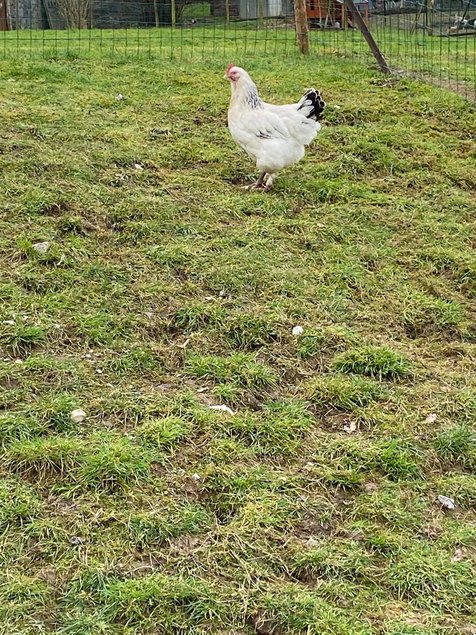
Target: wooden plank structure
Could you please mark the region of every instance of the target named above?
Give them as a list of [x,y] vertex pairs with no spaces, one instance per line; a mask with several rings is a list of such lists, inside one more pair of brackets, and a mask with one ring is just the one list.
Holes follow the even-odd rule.
[[[307,0],[307,16],[311,25],[320,28],[346,28],[353,25],[351,12],[347,8],[344,0]],[[362,16],[367,26],[369,21],[369,6],[368,2],[356,2],[355,6]]]
[[339,0],[307,0],[307,16],[312,26],[313,25],[318,25],[324,28],[334,28],[337,22],[340,25],[344,25],[345,19],[345,7],[343,2],[339,2]]

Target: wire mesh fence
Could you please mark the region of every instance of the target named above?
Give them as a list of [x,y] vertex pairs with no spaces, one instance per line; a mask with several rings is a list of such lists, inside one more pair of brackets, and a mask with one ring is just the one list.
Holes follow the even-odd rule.
[[[218,57],[244,59],[259,55],[288,56],[298,54],[292,0],[0,0],[0,56],[6,57],[105,57],[111,55],[132,55],[181,59]],[[457,91],[470,99],[476,99],[476,0],[359,0],[356,5],[392,69],[425,78]],[[307,15],[311,31],[311,53],[359,59],[373,63],[370,50],[344,0],[307,0]]]

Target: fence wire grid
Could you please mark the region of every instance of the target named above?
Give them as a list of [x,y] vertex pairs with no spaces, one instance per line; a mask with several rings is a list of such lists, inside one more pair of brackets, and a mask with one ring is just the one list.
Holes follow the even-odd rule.
[[[240,59],[261,55],[284,57],[298,54],[292,0],[0,0],[0,58],[105,57],[112,55],[183,59],[239,56]],[[476,0],[360,0],[355,4],[392,69],[430,80],[455,91],[469,99],[476,100]],[[355,58],[370,63],[373,58],[368,46],[343,0],[307,0],[307,16],[310,29],[311,53]]]

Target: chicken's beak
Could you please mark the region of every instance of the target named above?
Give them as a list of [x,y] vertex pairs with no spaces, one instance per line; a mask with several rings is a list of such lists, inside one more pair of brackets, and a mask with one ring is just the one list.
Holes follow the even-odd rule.
[[228,75],[225,73],[226,74],[222,77],[225,79],[229,79]]

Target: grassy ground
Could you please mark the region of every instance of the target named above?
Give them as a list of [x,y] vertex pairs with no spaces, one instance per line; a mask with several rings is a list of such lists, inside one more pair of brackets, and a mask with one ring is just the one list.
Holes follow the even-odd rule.
[[[38,58],[105,58],[124,55],[137,58],[174,59],[181,61],[205,61],[226,58],[255,59],[262,56],[296,57],[298,53],[292,25],[279,21],[268,21],[266,29],[260,30],[257,22],[233,22],[226,28],[221,24],[193,26],[186,17],[184,24],[176,29],[166,28],[66,31],[16,31],[0,33],[0,56],[7,58],[23,57]],[[432,37],[422,30],[412,31],[415,15],[405,16],[373,16],[370,27],[379,46],[393,69],[423,77],[449,88],[476,102],[476,37]],[[343,57],[375,66],[375,61],[365,40],[357,29],[328,30],[314,29],[310,32],[312,52],[318,57],[327,56]],[[189,5],[190,12],[203,8],[202,5]],[[194,13],[201,20],[200,13]]]
[[[263,61],[248,65],[266,98],[286,101],[311,84],[319,85],[330,105],[323,131],[301,164],[281,175],[273,193],[246,193],[238,187],[252,177],[253,165],[232,143],[225,125],[228,94],[221,63],[176,65],[150,62],[0,62],[0,347],[1,530],[0,631],[9,635],[37,633],[142,635],[159,633],[361,635],[469,635],[475,629],[475,532],[476,304],[474,107],[454,95],[407,81],[388,80],[343,60]],[[455,509],[444,508],[437,496],[453,498]],[[69,416],[77,408],[87,413],[82,422]],[[300,337],[291,335],[296,324],[305,329]],[[226,404],[235,414],[209,408]]]

